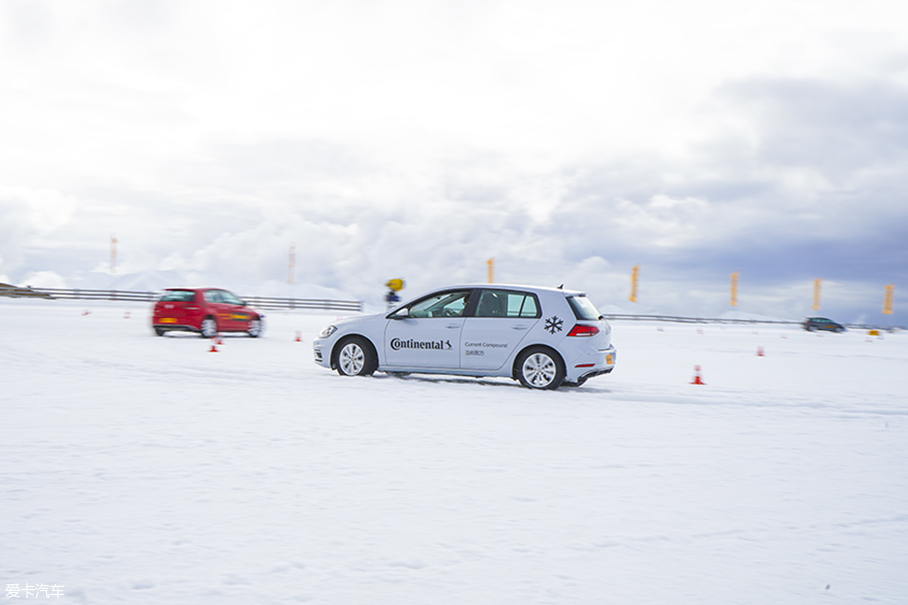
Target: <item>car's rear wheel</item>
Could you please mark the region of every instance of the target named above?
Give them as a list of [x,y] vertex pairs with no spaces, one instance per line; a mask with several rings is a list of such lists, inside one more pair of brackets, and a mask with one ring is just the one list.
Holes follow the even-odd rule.
[[165,334],[166,330],[162,328],[155,327],[154,330],[157,336],[162,336]]
[[203,338],[214,338],[217,334],[218,331],[217,324],[214,318],[210,317],[207,317],[202,320],[200,327],[200,336]]
[[339,374],[345,376],[358,376],[371,375],[377,367],[377,359],[373,348],[365,339],[358,337],[350,337],[339,342],[336,363],[336,368]]
[[564,365],[559,355],[550,349],[543,347],[533,347],[521,353],[517,359],[516,368],[517,377],[521,384],[529,388],[542,390],[547,389],[551,390],[556,389],[563,383],[565,375]]
[[254,319],[249,322],[249,325],[247,329],[247,333],[250,337],[255,338],[260,337],[263,331],[262,322],[260,319]]

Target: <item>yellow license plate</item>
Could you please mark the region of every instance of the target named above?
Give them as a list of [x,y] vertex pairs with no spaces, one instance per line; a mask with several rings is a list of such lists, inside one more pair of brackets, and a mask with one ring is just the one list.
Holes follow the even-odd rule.
[[175,318],[161,318],[159,323],[177,323],[177,319]]
[[613,363],[613,356],[611,355],[607,355],[606,358],[606,364],[608,365],[612,365]]

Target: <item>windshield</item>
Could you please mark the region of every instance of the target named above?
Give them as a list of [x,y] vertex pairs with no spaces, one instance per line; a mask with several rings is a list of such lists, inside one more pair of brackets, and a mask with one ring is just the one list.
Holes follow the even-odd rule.
[[191,290],[170,290],[165,292],[159,301],[166,302],[190,302],[194,300],[195,292]]
[[598,320],[601,316],[601,315],[593,304],[586,296],[582,295],[566,297],[575,315],[576,319],[581,320]]
[[456,291],[436,294],[416,302],[409,306],[409,318],[444,317],[461,317],[468,301],[470,291]]

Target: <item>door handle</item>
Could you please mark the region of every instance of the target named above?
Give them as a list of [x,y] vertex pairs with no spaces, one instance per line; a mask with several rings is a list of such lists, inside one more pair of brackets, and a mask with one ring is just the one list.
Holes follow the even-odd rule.
[[524,330],[528,329],[529,326],[525,325],[512,325],[511,328],[517,330]]
[[444,327],[451,329],[456,329],[461,327],[460,324],[454,324],[452,325],[447,325]]

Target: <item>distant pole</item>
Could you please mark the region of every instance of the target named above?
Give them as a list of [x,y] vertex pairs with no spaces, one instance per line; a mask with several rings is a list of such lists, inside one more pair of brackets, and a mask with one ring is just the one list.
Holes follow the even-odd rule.
[[638,281],[639,265],[635,265],[632,269],[631,278],[631,290],[629,298],[629,302],[637,302],[637,291]]
[[882,313],[889,315],[893,314],[894,298],[894,285],[890,284],[885,286],[884,300]]
[[815,278],[813,284],[813,300],[812,309],[816,311],[820,311],[820,298],[821,286],[822,278]]
[[731,273],[730,296],[730,302],[731,306],[737,306],[738,302],[737,297],[738,289],[738,285],[739,271],[734,271],[736,272]]
[[113,235],[111,235],[110,240],[110,273],[112,276],[116,274],[117,244],[117,238]]
[[287,284],[294,284],[295,262],[295,246],[291,245],[289,249]]
[[494,283],[494,258],[491,258],[486,261],[487,267],[487,275],[488,283]]

